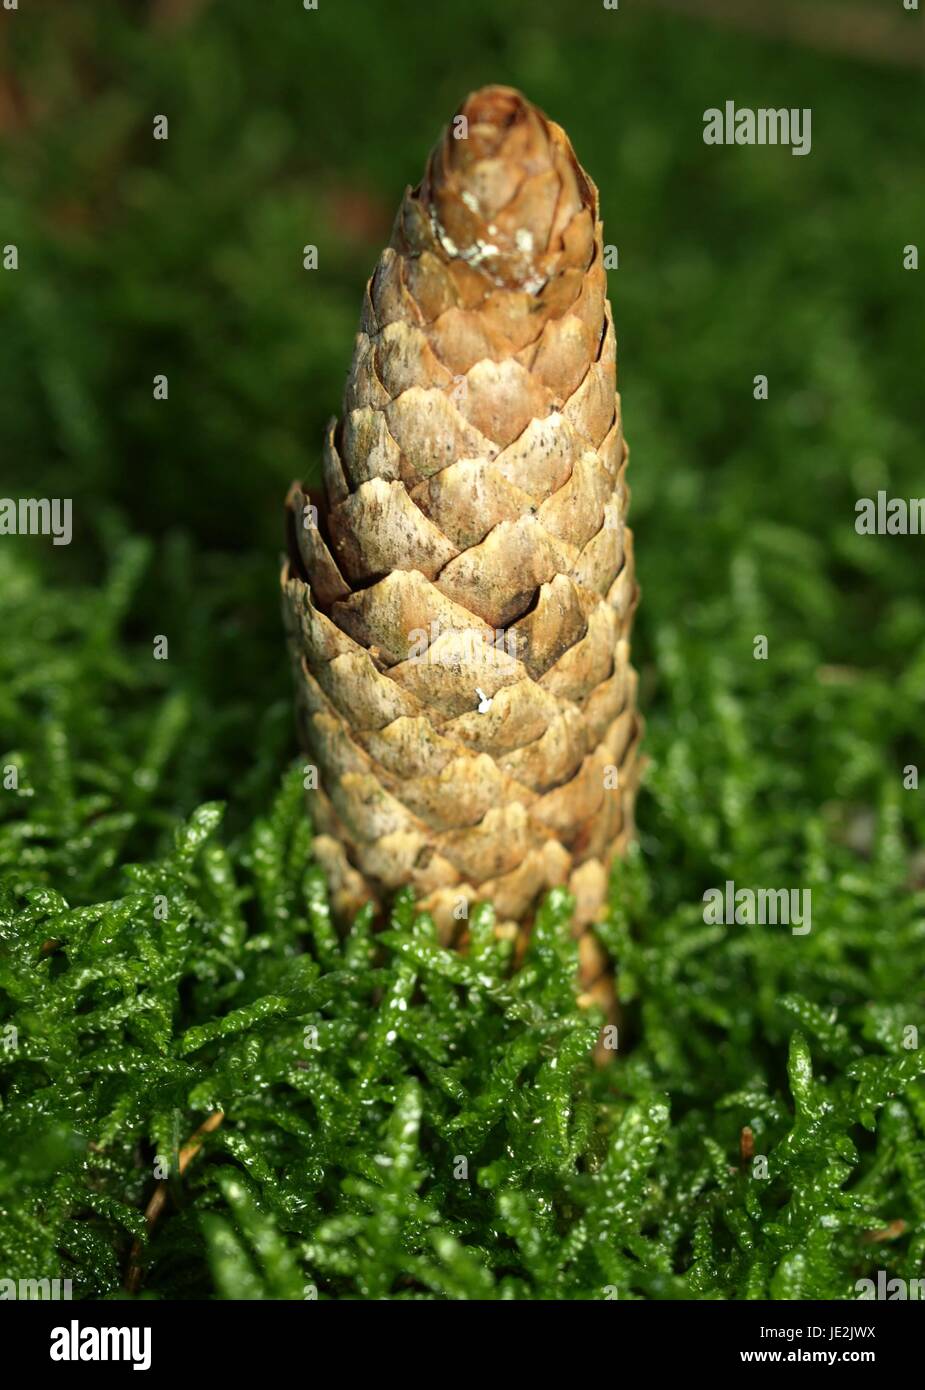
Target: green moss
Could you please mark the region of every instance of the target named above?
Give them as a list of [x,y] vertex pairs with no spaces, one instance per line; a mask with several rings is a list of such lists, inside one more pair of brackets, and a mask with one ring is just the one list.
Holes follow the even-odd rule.
[[[650,738],[650,790],[640,808],[649,846],[617,873],[602,940],[621,964],[622,1043],[611,1065],[596,1069],[590,1056],[602,1019],[577,1007],[568,895],[556,891],[544,903],[523,969],[511,975],[508,945],[495,941],[489,904],[474,913],[470,955],[444,951],[430,922],[399,897],[387,930],[372,937],[365,915],[339,940],[312,852],[299,764],[286,774],[268,810],[230,840],[222,838],[223,806],[209,802],[177,824],[162,805],[185,751],[180,696],[145,649],[126,644],[119,626],[143,577],[143,552],[128,542],[102,590],[58,592],[11,565],[12,629],[2,657],[19,787],[0,798],[2,1063],[0,1264],[6,1277],[70,1277],[79,1296],[116,1294],[135,1238],[143,1242],[144,1288],[163,1297],[697,1297],[851,1297],[855,1279],[882,1266],[914,1278],[925,1248],[925,1051],[903,1047],[909,1025],[922,1026],[918,983],[925,967],[923,894],[908,892],[899,795],[883,787],[869,859],[839,842],[808,796],[807,757],[781,778],[779,756],[767,749],[768,714],[804,697],[790,674],[743,691],[727,655],[683,664],[668,644],[662,665],[668,690]],[[799,937],[779,926],[704,925],[700,891],[711,882],[774,883],[790,875],[814,891],[813,930]],[[171,1201],[148,1241],[142,1216],[156,1175],[170,1172]],[[215,1108],[226,1116],[181,1178],[179,1148]],[[662,722],[682,731],[701,693],[710,712],[693,740],[660,731]],[[864,1233],[904,1221],[896,1240],[872,1245]],[[739,1160],[742,1127],[750,1127],[759,1164]],[[146,741],[128,708],[134,698],[153,731]],[[132,839],[149,849],[140,863],[121,862]]]

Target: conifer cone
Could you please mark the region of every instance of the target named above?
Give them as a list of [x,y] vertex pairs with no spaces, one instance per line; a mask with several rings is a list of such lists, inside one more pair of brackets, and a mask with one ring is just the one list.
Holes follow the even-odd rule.
[[[576,895],[576,933],[596,917],[605,902],[608,866],[632,838],[640,730],[628,636],[637,599],[615,357],[615,335],[606,289],[597,189],[578,163],[566,134],[514,89],[492,85],[469,96],[431,155],[421,185],[406,191],[391,238],[368,284],[340,421],[329,423],[323,449],[323,492],[315,506],[298,483],[287,497],[289,553],[282,575],[286,628],[296,676],[301,737],[321,782],[310,794],[317,852],[342,915],[410,883],[448,944],[464,941],[466,903],[491,900],[502,928],[524,934],[540,893],[565,884]],[[606,965],[585,933],[580,946],[583,981],[590,987]]]

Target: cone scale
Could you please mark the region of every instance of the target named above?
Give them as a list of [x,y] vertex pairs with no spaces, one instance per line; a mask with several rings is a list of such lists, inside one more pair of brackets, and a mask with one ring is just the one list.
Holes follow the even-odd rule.
[[431,155],[421,184],[405,193],[392,236],[367,287],[340,419],[330,422],[323,445],[323,496],[315,501],[296,483],[287,497],[289,545],[282,580],[286,630],[295,673],[300,736],[320,782],[308,795],[316,829],[315,852],[327,873],[335,910],[344,917],[410,883],[447,944],[465,944],[467,905],[491,900],[502,932],[526,933],[540,894],[558,884],[573,892],[583,982],[589,988],[607,966],[587,928],[604,907],[609,866],[632,839],[640,730],[628,637],[637,600],[612,319],[606,288],[598,195],[561,129],[512,88],[488,87],[469,96]]

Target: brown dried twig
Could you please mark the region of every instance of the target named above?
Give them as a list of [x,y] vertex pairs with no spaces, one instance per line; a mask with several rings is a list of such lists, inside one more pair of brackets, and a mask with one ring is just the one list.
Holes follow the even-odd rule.
[[754,1133],[750,1126],[744,1126],[740,1132],[740,1139],[739,1143],[740,1153],[740,1157],[743,1164],[750,1162],[754,1155],[755,1151],[755,1138]]
[[[206,1136],[219,1128],[225,1117],[223,1111],[217,1110],[208,1117],[180,1150],[178,1162],[178,1174],[182,1176],[189,1164],[201,1149]],[[145,1214],[149,1237],[167,1201],[168,1185],[167,1180],[161,1180],[157,1184],[148,1203]],[[141,1262],[142,1244],[137,1238],[133,1243],[124,1285],[129,1293],[137,1293],[140,1287],[143,1271]]]
[[914,15],[905,14],[898,2],[892,14],[858,3],[824,7],[807,5],[805,0],[779,0],[771,6],[764,0],[649,0],[654,7],[691,20],[704,20],[774,40],[787,41],[819,50],[890,65],[922,69],[925,65],[925,28]]
[[151,8],[151,19],[154,26],[162,29],[175,30],[193,22],[208,5],[211,0],[153,0]]
[[862,1238],[864,1242],[869,1244],[886,1242],[897,1238],[905,1233],[907,1229],[907,1222],[900,1217],[890,1222],[885,1227],[865,1232]]

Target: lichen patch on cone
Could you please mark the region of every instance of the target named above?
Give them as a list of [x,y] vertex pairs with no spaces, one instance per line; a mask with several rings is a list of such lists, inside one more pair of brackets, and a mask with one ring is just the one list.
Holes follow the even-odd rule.
[[[288,495],[289,553],[282,575],[285,620],[296,677],[301,736],[321,782],[311,794],[318,856],[327,871],[336,909],[345,915],[409,882],[449,943],[465,934],[464,903],[490,899],[505,922],[526,922],[543,890],[565,883],[576,896],[578,931],[602,911],[610,862],[632,839],[640,728],[628,641],[636,598],[613,324],[607,300],[598,196],[562,129],[513,89],[493,85],[469,96],[432,154],[419,187],[406,190],[391,239],[368,284],[340,421],[332,421],[323,446],[324,497],[316,508],[297,484]],[[580,955],[586,984],[602,969],[589,937]]]

